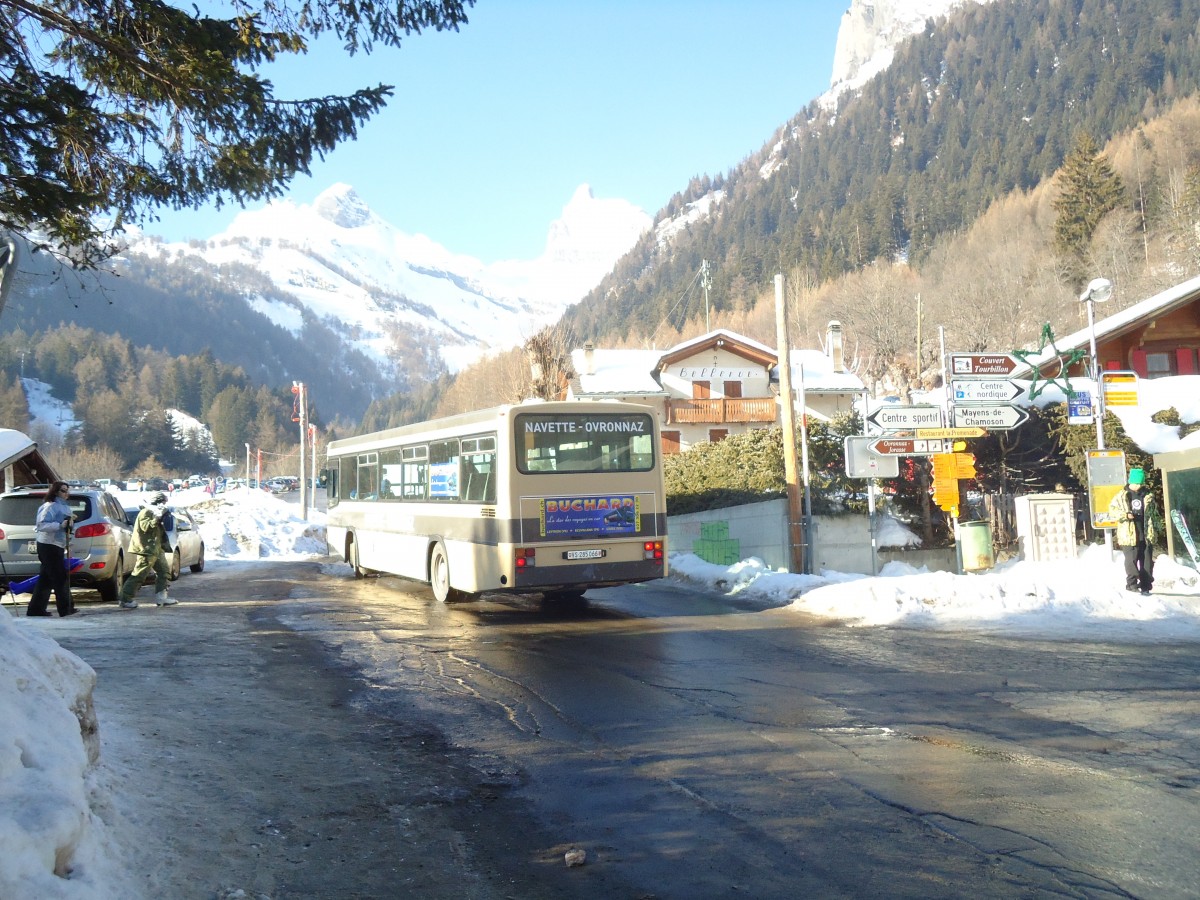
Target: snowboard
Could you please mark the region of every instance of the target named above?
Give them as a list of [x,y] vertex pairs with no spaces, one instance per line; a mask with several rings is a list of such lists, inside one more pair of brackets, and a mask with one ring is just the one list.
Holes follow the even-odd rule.
[[1181,511],[1176,508],[1171,511],[1171,519],[1182,539],[1193,562],[1197,569],[1200,569],[1200,557],[1198,557],[1197,548],[1191,532]]

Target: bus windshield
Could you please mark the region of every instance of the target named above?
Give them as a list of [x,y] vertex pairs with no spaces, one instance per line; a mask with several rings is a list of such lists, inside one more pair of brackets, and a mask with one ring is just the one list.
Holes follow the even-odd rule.
[[644,472],[652,470],[655,465],[655,450],[651,414],[521,413],[515,417],[516,464],[519,472],[533,474],[567,472],[585,473]]

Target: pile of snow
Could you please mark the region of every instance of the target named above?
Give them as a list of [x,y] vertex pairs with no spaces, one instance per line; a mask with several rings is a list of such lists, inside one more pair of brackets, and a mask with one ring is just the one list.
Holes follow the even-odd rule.
[[772,570],[756,557],[727,567],[711,564],[690,553],[672,554],[671,567],[675,576],[738,596],[758,608],[783,607],[859,627],[874,626],[930,627],[1066,639],[1111,637],[1126,640],[1200,640],[1200,573],[1163,555],[1154,562],[1155,592],[1146,597],[1126,590],[1122,557],[1100,545],[1082,545],[1077,559],[1048,562],[1009,561],[987,572],[963,574],[933,572],[895,561],[885,565],[877,577],[825,571],[818,575],[797,575]]
[[[195,517],[205,545],[207,559],[245,560],[265,558],[278,559],[305,559],[326,555],[325,513],[310,508],[307,521],[297,517],[298,507],[266,491],[238,487],[215,495],[202,486],[173,491],[169,497],[169,505],[187,508]],[[125,509],[143,506],[157,492],[143,492],[111,490]]]

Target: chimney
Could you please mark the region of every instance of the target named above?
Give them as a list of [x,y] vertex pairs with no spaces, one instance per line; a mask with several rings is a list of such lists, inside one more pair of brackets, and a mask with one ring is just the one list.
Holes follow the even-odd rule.
[[594,346],[592,342],[586,342],[584,346],[584,370],[583,374],[588,375],[595,375]]
[[834,373],[841,373],[845,371],[842,332],[842,327],[839,321],[833,320],[827,324],[826,352],[832,363]]

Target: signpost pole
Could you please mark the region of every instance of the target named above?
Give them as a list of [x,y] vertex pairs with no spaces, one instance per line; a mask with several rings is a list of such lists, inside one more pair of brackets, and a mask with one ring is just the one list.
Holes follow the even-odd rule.
[[[1111,283],[1097,284],[1102,280],[1098,279],[1090,284],[1081,298],[1087,305],[1090,347],[1090,361],[1095,394],[1097,450],[1105,450],[1104,423],[1105,407],[1099,367],[1095,328],[1094,305],[1097,299],[1106,300],[1111,293]],[[1111,559],[1113,550],[1113,529],[1103,529],[1105,546]]]
[[[874,479],[868,479],[867,486],[867,492],[871,555],[872,577],[876,576],[878,572],[877,539],[875,484]],[[862,402],[864,426],[865,432],[866,418],[868,406],[868,393],[864,390],[862,394]]]
[[796,574],[803,574],[805,569],[803,529],[797,459],[794,399],[792,394],[790,364],[790,347],[785,305],[784,276],[779,272],[775,277],[776,317],[777,339],[779,347],[779,368],[786,490],[788,503],[788,539],[790,550],[789,563],[790,571]]

